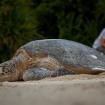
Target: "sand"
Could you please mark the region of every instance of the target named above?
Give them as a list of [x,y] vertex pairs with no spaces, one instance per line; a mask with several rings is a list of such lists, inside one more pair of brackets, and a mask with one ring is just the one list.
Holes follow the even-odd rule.
[[98,75],[88,75],[84,74],[78,75],[72,75],[62,76],[54,78],[46,78],[41,80],[35,81],[31,81],[23,82],[25,81],[13,82],[0,82],[0,105],[105,105],[105,73],[102,73]]

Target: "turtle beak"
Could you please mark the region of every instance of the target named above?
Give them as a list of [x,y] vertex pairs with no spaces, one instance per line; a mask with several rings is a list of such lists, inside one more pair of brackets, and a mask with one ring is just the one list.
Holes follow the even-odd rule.
[[0,67],[0,75],[2,72],[2,67]]
[[2,78],[4,74],[3,71],[3,67],[0,66],[0,80],[1,82],[1,78]]

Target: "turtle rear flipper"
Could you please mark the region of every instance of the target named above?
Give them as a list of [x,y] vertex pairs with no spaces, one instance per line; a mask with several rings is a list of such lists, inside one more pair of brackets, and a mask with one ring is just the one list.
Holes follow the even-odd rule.
[[56,70],[52,71],[49,70],[45,68],[32,68],[30,69],[25,71],[25,73],[23,75],[23,80],[26,81],[34,80],[38,80],[48,77],[54,77],[66,75],[71,75],[75,74],[73,71],[65,69],[66,68],[60,68]]

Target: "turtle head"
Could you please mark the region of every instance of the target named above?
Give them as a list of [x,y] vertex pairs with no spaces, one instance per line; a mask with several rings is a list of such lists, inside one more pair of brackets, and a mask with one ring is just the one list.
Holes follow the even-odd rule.
[[10,61],[7,61],[3,63],[0,64],[0,81],[12,81],[14,79],[15,69],[15,62],[14,64],[13,60],[8,60]]

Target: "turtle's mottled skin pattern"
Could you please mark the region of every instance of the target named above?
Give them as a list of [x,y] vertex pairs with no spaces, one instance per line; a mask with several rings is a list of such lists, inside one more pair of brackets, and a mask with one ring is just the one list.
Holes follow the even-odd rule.
[[105,55],[96,51],[96,50],[87,46],[76,42],[60,39],[48,39],[46,40],[38,40],[30,42],[18,49],[13,58],[9,61],[0,64],[0,81],[14,81],[23,79],[24,80],[35,80],[47,77],[52,77],[64,75],[75,74],[79,74],[83,73],[94,74],[100,73],[105,71]]

